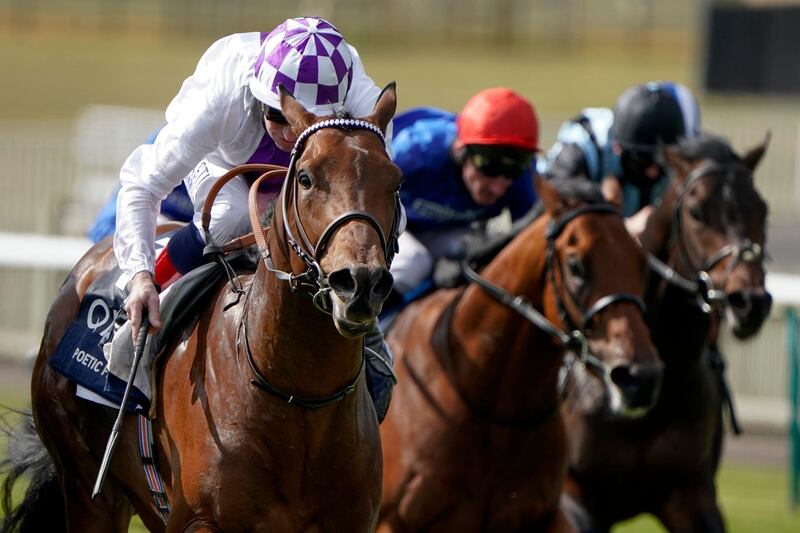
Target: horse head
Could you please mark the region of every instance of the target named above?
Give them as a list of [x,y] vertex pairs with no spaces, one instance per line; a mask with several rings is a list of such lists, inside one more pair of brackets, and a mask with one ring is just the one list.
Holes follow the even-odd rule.
[[643,414],[655,403],[659,391],[663,366],[659,359],[643,316],[644,306],[640,296],[644,293],[646,262],[645,255],[627,231],[619,211],[604,202],[600,190],[588,181],[575,179],[562,182],[570,189],[569,195],[559,191],[554,182],[539,181],[539,191],[546,213],[551,220],[547,236],[548,242],[547,262],[552,289],[545,301],[545,309],[548,315],[560,317],[560,321],[573,331],[573,336],[584,336],[585,344],[577,343],[577,350],[584,349],[583,359],[587,367],[604,382],[608,408],[614,415],[635,416]]
[[282,197],[282,206],[275,213],[282,218],[284,235],[295,254],[290,253],[293,271],[306,268],[306,281],[312,285],[315,305],[332,315],[337,330],[345,337],[354,338],[363,335],[372,328],[394,282],[388,268],[395,249],[401,214],[399,201],[400,171],[391,161],[386,148],[384,135],[396,109],[396,92],[394,82],[383,90],[371,115],[360,119],[344,117],[320,118],[309,112],[281,87],[281,109],[298,137]]
[[660,209],[664,227],[670,229],[661,231],[662,246],[667,237],[667,261],[683,276],[697,284],[700,297],[708,310],[715,308],[723,314],[733,334],[740,339],[750,337],[758,331],[770,312],[772,299],[765,287],[764,249],[766,237],[767,204],[755,188],[753,172],[766,150],[768,140],[739,157],[723,139],[708,134],[698,138],[685,140],[678,147],[664,149],[665,159],[675,177]]

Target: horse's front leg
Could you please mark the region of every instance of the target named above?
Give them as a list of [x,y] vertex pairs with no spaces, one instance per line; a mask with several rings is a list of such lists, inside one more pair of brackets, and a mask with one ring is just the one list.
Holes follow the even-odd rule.
[[712,481],[702,486],[675,489],[664,503],[661,509],[656,515],[668,530],[674,532],[726,532],[725,524],[718,506],[716,496],[716,491]]

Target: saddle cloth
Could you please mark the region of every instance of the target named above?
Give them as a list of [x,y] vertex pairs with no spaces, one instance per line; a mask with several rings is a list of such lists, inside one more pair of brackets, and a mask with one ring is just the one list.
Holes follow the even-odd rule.
[[[117,267],[94,281],[82,300],[78,315],[65,332],[49,364],[77,384],[77,396],[104,405],[118,407],[122,399],[133,359],[133,345],[130,325],[124,311],[125,287],[129,279]],[[225,275],[225,270],[217,263],[206,263],[184,276],[160,294],[162,327],[157,334],[149,336],[130,394],[126,409],[147,416],[151,409],[155,361],[160,351],[169,341],[203,305],[208,295],[218,287],[218,283]],[[238,266],[252,267],[252,255],[246,251],[233,254]]]

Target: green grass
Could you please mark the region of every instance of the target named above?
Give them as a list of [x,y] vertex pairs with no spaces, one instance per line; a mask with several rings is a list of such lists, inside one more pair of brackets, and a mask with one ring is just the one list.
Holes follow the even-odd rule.
[[[800,508],[794,512],[789,511],[787,471],[773,468],[767,469],[759,469],[734,465],[725,465],[718,475],[718,489],[720,504],[730,533],[768,532],[773,533],[795,533],[800,531]],[[651,516],[643,516],[627,522],[615,528],[613,533],[639,533],[662,532],[666,530]]]

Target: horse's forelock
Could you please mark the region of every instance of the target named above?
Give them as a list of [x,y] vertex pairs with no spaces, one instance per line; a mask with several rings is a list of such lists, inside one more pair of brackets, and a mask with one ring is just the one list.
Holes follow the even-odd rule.
[[678,150],[681,157],[688,161],[697,161],[705,159],[710,159],[718,162],[724,164],[734,161],[740,161],[739,157],[732,149],[729,142],[721,137],[706,133],[704,133],[696,137],[682,139],[678,145]]
[[548,182],[553,185],[560,195],[566,199],[580,201],[589,204],[605,203],[606,202],[599,185],[587,179],[579,178],[559,178],[551,178]]

